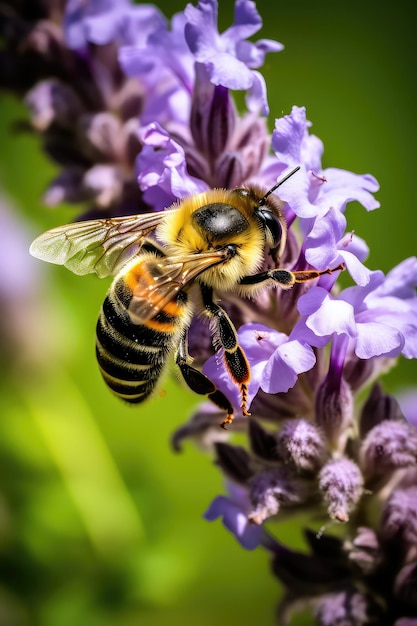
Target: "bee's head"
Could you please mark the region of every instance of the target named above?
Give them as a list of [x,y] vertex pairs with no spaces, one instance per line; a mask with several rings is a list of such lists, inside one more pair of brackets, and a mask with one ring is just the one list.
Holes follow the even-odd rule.
[[262,229],[247,210],[242,210],[242,205],[246,207],[248,203],[242,197],[238,197],[233,191],[221,191],[223,197],[214,197],[215,201],[203,205],[193,213],[192,220],[198,232],[202,233],[202,238],[207,249],[223,249],[226,254],[223,262],[208,270],[204,274],[204,281],[209,285],[221,289],[226,290],[234,287],[239,279],[258,270],[262,263],[265,241]]
[[287,226],[283,211],[284,203],[271,194],[301,168],[297,166],[265,193],[254,187],[250,187],[246,189],[237,189],[234,191],[243,197],[247,197],[252,204],[254,215],[259,222],[264,233],[267,246],[270,248],[272,256],[278,261],[281,256],[286,245]]
[[251,185],[245,188],[231,190],[221,189],[214,189],[191,196],[183,200],[175,211],[168,212],[166,219],[158,226],[157,236],[164,242],[172,254],[199,254],[221,249],[233,249],[233,254],[227,254],[222,262],[204,272],[205,283],[218,288],[229,289],[243,277],[260,270],[264,261],[265,247],[268,248],[273,259],[276,264],[286,244],[286,222],[282,211],[283,203],[273,193],[296,169],[267,191]]

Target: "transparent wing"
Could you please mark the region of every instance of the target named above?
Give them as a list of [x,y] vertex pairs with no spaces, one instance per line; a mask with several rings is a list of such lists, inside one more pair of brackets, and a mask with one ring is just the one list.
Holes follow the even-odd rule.
[[147,235],[156,228],[166,215],[176,210],[116,218],[100,219],[74,223],[53,228],[39,236],[31,245],[30,252],[33,256],[42,260],[64,266],[76,274],[81,275],[95,272],[100,278],[115,274],[123,265],[138,253]]
[[207,269],[224,261],[227,257],[225,250],[217,250],[212,252],[199,254],[171,256],[159,258],[149,258],[144,260],[141,265],[131,269],[138,275],[138,269],[140,278],[133,292],[133,296],[129,305],[128,310],[133,322],[139,324],[147,321],[152,318],[165,308],[170,302],[174,301],[179,291],[189,286],[196,277]]

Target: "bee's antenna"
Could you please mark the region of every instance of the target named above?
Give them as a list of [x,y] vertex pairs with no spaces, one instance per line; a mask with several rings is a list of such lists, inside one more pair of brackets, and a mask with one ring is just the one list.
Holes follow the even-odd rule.
[[259,206],[263,206],[265,203],[267,198],[280,186],[290,178],[294,174],[300,169],[299,165],[292,170],[282,179],[269,190],[263,197],[259,202]]

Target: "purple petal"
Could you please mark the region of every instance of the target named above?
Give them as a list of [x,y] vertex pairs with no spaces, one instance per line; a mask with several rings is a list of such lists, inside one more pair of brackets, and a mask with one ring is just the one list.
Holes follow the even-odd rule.
[[378,270],[369,273],[369,281],[365,286],[357,287],[349,287],[343,290],[339,297],[353,306],[354,310],[358,312],[364,308],[364,301],[368,298],[370,294],[376,290],[379,285],[383,284],[385,278],[383,272]]
[[363,286],[368,285],[370,278],[370,270],[364,266],[356,256],[350,252],[341,250],[340,255],[342,258],[347,270],[353,279],[358,285]]
[[368,322],[365,324],[357,323],[357,338],[355,348],[355,352],[358,357],[364,359],[368,359],[373,357],[382,355],[395,356],[401,352],[404,344],[404,339],[401,333],[393,327],[376,322]]
[[398,394],[397,399],[403,413],[408,422],[413,425],[417,427],[417,389],[413,388],[403,390]]
[[149,73],[155,66],[155,59],[150,57],[142,51],[144,50],[136,46],[127,46],[127,45],[120,48],[118,55],[119,62],[123,70],[127,76],[138,76]]
[[252,71],[252,85],[247,94],[245,100],[248,110],[254,113],[260,112],[262,115],[267,116],[269,112],[269,108],[267,98],[267,89],[264,77],[258,71]]
[[246,41],[247,37],[252,36],[261,27],[262,23],[254,2],[247,0],[238,0],[235,6],[235,23],[220,36],[217,29],[217,3],[210,0],[201,0],[197,6],[187,5],[185,12],[186,22],[184,32],[189,47],[197,62],[204,64],[209,73],[211,82],[216,85],[220,85],[233,90],[252,90],[247,96],[247,105],[250,111],[268,113],[265,82],[261,76],[251,69],[262,66],[266,52],[279,50],[283,47],[277,42],[265,39],[257,43]]
[[403,356],[409,359],[413,359],[417,358],[417,325],[415,316],[412,324],[403,324],[401,328],[405,341],[404,347],[402,351]]
[[262,20],[256,8],[256,4],[250,0],[237,0],[235,4],[234,19],[234,24],[225,31],[222,36],[227,41],[232,42],[236,42],[250,37],[260,30],[262,26]]
[[285,47],[278,42],[272,40],[264,39],[256,42],[255,44],[247,41],[241,41],[236,44],[236,54],[237,58],[246,64],[249,68],[259,68],[264,64],[266,52],[279,52]]
[[330,340],[330,336],[317,336],[306,324],[306,320],[302,317],[297,323],[293,329],[291,333],[291,338],[297,339],[300,343],[312,346],[321,348],[327,345]]
[[370,175],[357,175],[343,170],[333,169],[321,170],[321,159],[323,148],[321,141],[312,135],[308,135],[308,129],[311,124],[307,121],[304,108],[293,107],[291,114],[277,120],[272,137],[272,146],[278,160],[288,166],[296,165],[301,163],[302,167],[296,185],[294,180],[289,180],[280,193],[280,197],[287,202],[295,214],[303,218],[309,218],[324,215],[332,208],[338,211],[343,211],[349,201],[356,200],[363,204],[366,209],[371,210],[380,206],[371,194],[379,189],[377,181]]
[[[204,190],[208,187],[204,182],[189,175],[187,171],[185,155],[182,147],[176,142],[170,138],[168,133],[158,124],[154,123],[140,129],[140,137],[144,145],[137,158],[138,183],[144,192],[144,197],[147,202],[155,201],[155,194],[150,192],[157,188],[157,197],[161,197],[159,192],[163,191],[163,197],[171,198],[170,204],[175,200]],[[159,210],[169,205],[165,204],[164,206],[154,206]]]
[[373,210],[379,207],[380,203],[371,194],[379,190],[379,186],[375,178],[370,175],[360,175],[344,170],[333,168],[329,168],[323,171],[323,174],[326,179],[326,184],[322,189],[321,197],[318,199],[318,203],[322,208],[327,210],[332,207],[340,211],[344,211],[347,203],[351,201],[357,201],[363,205],[368,211]]
[[261,383],[261,388],[268,393],[273,393],[286,392],[297,383],[298,374],[310,370],[314,365],[316,361],[313,350],[310,346],[302,344],[296,340],[286,342],[277,349],[274,354],[269,360],[263,372],[263,379]]
[[350,253],[357,257],[360,261],[364,261],[369,255],[369,248],[365,241],[352,232],[347,234],[337,243],[340,251],[346,250]]
[[323,270],[337,265],[341,262],[344,262],[348,271],[357,284],[364,285],[369,282],[370,271],[358,259],[367,257],[368,248],[364,242],[352,234],[342,237],[346,224],[346,219],[343,214],[331,208],[324,216],[316,218],[312,227],[305,240],[305,258],[313,267]]
[[322,155],[323,157],[324,147],[323,143],[316,135],[311,135],[306,132],[304,139],[301,145],[301,162],[305,164],[306,169],[315,172],[321,171]]
[[248,515],[249,505],[248,496],[246,490],[230,483],[231,491],[231,497],[219,496],[213,500],[203,517],[209,521],[213,521],[221,517],[224,525],[236,538],[245,549],[252,550],[259,546],[261,542],[263,534],[262,527],[248,522]]
[[186,40],[191,51],[194,55],[197,61],[204,62],[209,59],[214,50],[218,49],[220,41],[220,37],[217,31],[217,2],[212,0],[199,1],[197,8],[190,4],[187,5],[184,11],[186,22],[184,32]]
[[[328,211],[329,207],[324,207],[315,202],[315,197],[311,198],[311,191],[316,186],[317,177],[313,172],[307,171],[303,165],[298,173],[294,176],[290,178],[280,190],[279,197],[284,201],[288,203],[292,210],[296,215],[304,220],[323,216]],[[320,184],[325,184],[326,181],[320,181]]]
[[324,269],[333,265],[337,262],[338,256],[337,244],[345,230],[346,224],[346,218],[340,213],[331,208],[325,215],[315,220],[314,225],[305,240],[305,258],[312,266],[318,269]]
[[146,109],[142,115],[142,123],[149,123],[155,121],[178,121],[184,124],[189,118],[191,95],[195,79],[195,61],[189,50],[184,38],[184,27],[185,19],[183,14],[177,14],[172,18],[170,31],[164,24],[150,34],[145,42],[137,38],[134,45],[126,45],[121,47],[119,51],[119,61],[125,73],[129,76],[139,78],[147,92],[145,101]]
[[417,257],[410,257],[402,262],[391,270],[387,275],[385,281],[378,290],[377,293],[384,295],[391,295],[403,299],[416,299],[417,273]]
[[328,336],[334,333],[339,334],[347,334],[352,337],[356,337],[356,328],[353,308],[350,304],[340,300],[333,299],[326,290],[320,287],[312,287],[309,291],[300,298],[298,302],[298,309],[302,315],[307,315],[306,325],[318,336]]
[[[285,349],[282,354],[277,353],[281,345],[288,346],[287,335],[271,329],[260,324],[245,324],[238,331],[239,342],[247,357],[251,370],[251,377],[248,389],[248,408],[260,387],[265,389],[264,385],[268,385],[270,378],[280,377],[279,383],[271,383],[281,385],[280,391],[286,390],[295,384],[297,377],[297,373],[303,371],[305,361],[298,357],[297,350],[303,357],[306,350],[299,350],[298,341],[291,342],[289,349]],[[240,409],[240,398],[238,386],[234,383],[225,367],[221,353],[217,353],[204,364],[203,371],[228,398],[236,409]],[[269,373],[265,374],[270,360]],[[277,364],[272,363],[276,354]],[[309,360],[306,366],[310,370]]]
[[220,52],[211,54],[210,60],[206,62],[206,66],[209,72],[211,82],[216,85],[220,85],[233,90],[247,90],[252,86],[253,80],[252,72],[245,64],[229,54],[225,52]]
[[[241,400],[238,386],[232,380],[229,373],[226,369],[224,362],[222,353],[218,352],[204,363],[202,370],[205,375],[209,378],[226,397],[230,401],[236,412],[241,414],[240,404]],[[247,400],[248,409],[259,388],[259,380],[261,373],[257,373],[252,370],[252,374],[248,389]],[[261,368],[263,371],[263,364]]]
[[268,327],[261,324],[251,323],[242,325],[238,333],[240,344],[244,350],[248,360],[255,363],[268,360],[279,346],[288,340],[287,334],[272,330]]
[[148,5],[134,6],[127,0],[97,0],[87,3],[82,0],[70,0],[66,6],[64,21],[64,32],[69,46],[73,49],[85,49],[90,42],[99,45],[103,45],[113,41],[125,44],[131,44],[140,41],[144,44],[150,34],[165,24],[165,18],[158,8]]
[[301,145],[304,137],[307,131],[308,124],[306,118],[305,108],[293,107],[291,114],[275,120],[275,129],[272,135],[271,144],[274,152],[279,160],[289,166],[298,165],[301,161]]

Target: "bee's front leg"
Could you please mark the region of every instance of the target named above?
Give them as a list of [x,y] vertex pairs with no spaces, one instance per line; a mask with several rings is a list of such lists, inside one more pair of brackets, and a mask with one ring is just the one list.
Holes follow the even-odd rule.
[[341,271],[345,269],[345,265],[341,262],[337,267],[331,268],[321,271],[315,270],[293,271],[285,269],[273,269],[261,272],[257,274],[246,276],[240,279],[239,284],[248,286],[248,287],[262,284],[271,281],[274,283],[278,284],[284,289],[289,289],[296,283],[304,283],[318,278],[323,275],[330,274],[337,271]]
[[[224,351],[224,362],[232,380],[239,386],[241,399],[241,408],[244,416],[249,416],[250,414],[247,409],[247,402],[248,386],[250,379],[250,367],[244,352],[238,343],[237,331],[224,309],[213,301],[213,293],[212,289],[203,284],[201,288],[205,312],[214,325],[214,339]],[[230,423],[226,420],[221,424]]]
[[184,380],[187,385],[191,390],[200,395],[207,395],[212,402],[227,413],[226,417],[220,425],[224,428],[233,421],[233,408],[231,404],[224,394],[220,391],[208,377],[198,370],[190,365],[192,360],[188,353],[188,346],[187,331],[185,330],[180,341],[176,358],[176,362],[179,367]]

